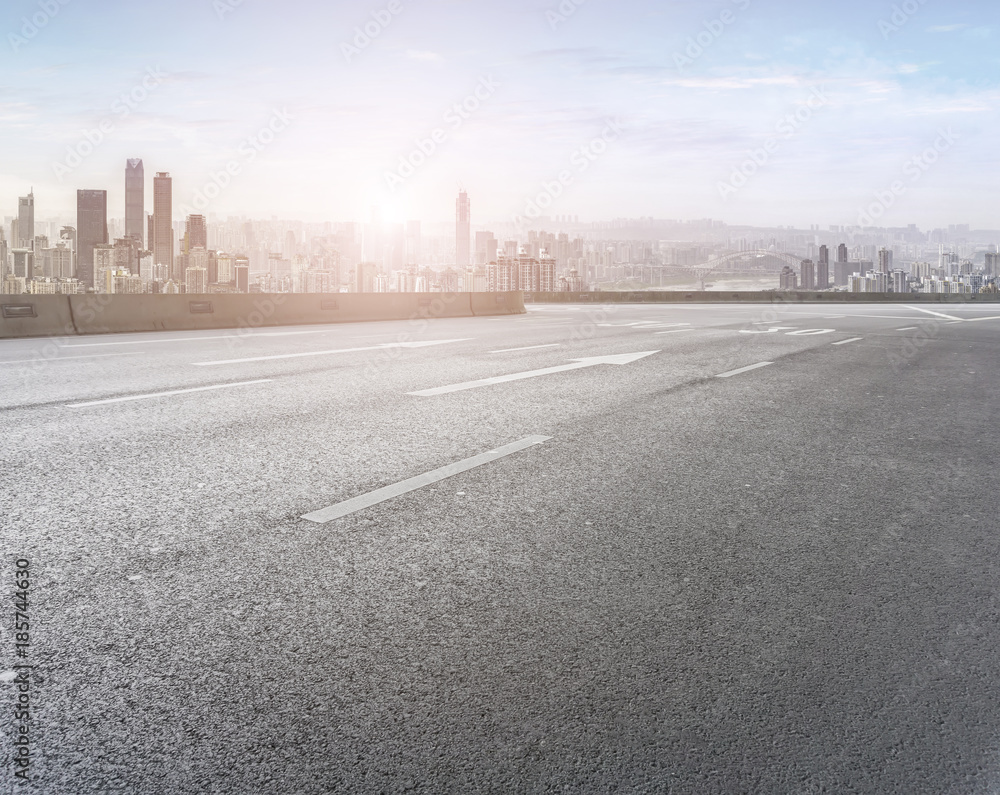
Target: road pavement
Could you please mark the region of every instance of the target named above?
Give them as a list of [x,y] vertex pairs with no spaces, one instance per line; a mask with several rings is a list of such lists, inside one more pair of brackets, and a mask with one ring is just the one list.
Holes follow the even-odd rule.
[[[1000,420],[1000,309],[989,306],[822,305],[532,305],[525,316],[0,342],[0,583],[13,594],[20,560],[29,572],[30,641],[18,658],[13,602],[0,617],[0,732],[12,758],[19,725],[29,726],[31,786],[19,786],[10,763],[0,773],[0,792],[83,793],[563,792],[992,793],[1000,790],[1000,536],[995,428]],[[15,720],[20,664],[30,664],[30,722]]]

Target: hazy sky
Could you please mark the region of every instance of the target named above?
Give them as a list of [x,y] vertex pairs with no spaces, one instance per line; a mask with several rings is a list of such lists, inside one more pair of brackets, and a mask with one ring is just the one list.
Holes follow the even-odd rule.
[[[76,188],[108,188],[111,215],[124,215],[123,172],[126,157],[144,158],[150,198],[153,171],[170,171],[175,179],[175,211],[196,206],[210,213],[321,220],[366,220],[375,204],[389,220],[452,218],[459,185],[472,195],[474,224],[525,214],[536,201],[547,215],[579,215],[582,220],[643,216],[764,224],[854,224],[881,194],[881,224],[1000,226],[997,220],[998,6],[997,2],[720,0],[716,2],[394,0],[387,2],[223,0],[5,0],[0,16],[3,82],[0,86],[0,216],[16,214],[16,197],[34,185],[38,218],[74,213]],[[420,142],[432,153],[410,173],[399,164]],[[194,200],[229,163],[237,173],[226,186]],[[83,133],[106,129],[95,147]],[[356,35],[368,25],[371,42]]]

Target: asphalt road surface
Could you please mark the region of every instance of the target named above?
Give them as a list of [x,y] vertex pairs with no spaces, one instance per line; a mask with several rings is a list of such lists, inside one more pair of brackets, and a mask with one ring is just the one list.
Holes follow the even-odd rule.
[[[994,793],[1000,791],[1000,503],[998,468],[1000,306],[533,305],[526,316],[253,330],[146,334],[0,342],[0,591],[15,593],[19,559],[30,574],[30,640],[17,657],[14,603],[6,597],[0,621],[0,725],[4,746],[0,793],[605,793]],[[15,772],[19,664],[30,664],[30,786],[19,786]]]

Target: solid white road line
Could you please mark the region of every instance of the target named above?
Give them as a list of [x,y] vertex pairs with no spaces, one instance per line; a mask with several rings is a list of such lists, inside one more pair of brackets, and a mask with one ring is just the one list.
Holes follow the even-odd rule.
[[229,339],[239,339],[232,335],[216,335],[218,336],[179,338],[166,338],[160,339],[154,338],[138,340],[98,343],[86,343],[63,346],[67,348],[109,347],[111,346],[140,345],[154,343],[185,342],[206,341],[223,341]]
[[53,362],[72,360],[86,360],[99,358],[103,358],[127,356],[141,356],[145,353],[117,353],[115,354],[106,354],[71,356],[56,356],[50,357],[40,356],[33,359],[0,361],[0,365],[4,365],[26,363]]
[[191,363],[195,366],[214,366],[253,362],[281,360],[332,355],[337,354],[405,348],[420,348],[452,343],[467,341],[467,339],[461,339],[397,343],[386,343],[374,346],[293,353],[225,360]]
[[992,320],[1000,320],[1000,316],[994,316],[990,317],[983,317],[966,319],[964,322],[976,322]]
[[907,305],[905,308],[920,312],[923,312],[935,316],[947,319],[952,321],[963,322],[962,319],[954,316],[919,307],[911,306]]
[[[844,317],[854,318],[875,319],[899,319],[912,321],[916,319],[911,316],[877,315],[853,313]],[[808,317],[818,317],[815,315],[782,310],[781,315],[802,315]]]
[[650,351],[638,353],[585,358],[575,360],[570,364],[483,379],[408,393],[409,395],[425,397],[435,396],[503,383],[537,377],[605,364],[625,365],[661,351]]
[[548,441],[553,437],[535,435],[524,439],[420,475],[302,516],[306,520],[319,524],[325,524],[348,515],[459,474]]
[[696,330],[692,328],[685,328],[683,329],[672,329],[674,330],[655,332],[656,335],[658,335],[677,333],[686,332]]
[[297,331],[275,332],[270,332],[256,331],[243,337],[244,339],[248,336],[253,337],[273,337],[296,336],[331,333],[334,329],[322,329],[320,330]]
[[272,379],[260,379],[256,380],[224,384],[203,387],[184,389],[130,396],[71,404],[66,405],[70,408],[80,408],[141,400],[222,389],[259,384],[271,382]]
[[904,331],[915,330],[918,328],[916,327],[902,327],[904,328],[899,328],[895,330],[897,331]]
[[494,354],[499,353],[522,351],[540,349],[554,347],[560,347],[560,343],[552,343],[554,344],[549,344],[524,347],[491,351],[489,352]]
[[844,345],[853,342],[859,341],[865,339],[861,337],[852,338],[832,343],[830,344],[839,346],[840,345]]
[[[140,345],[154,343],[188,342],[238,339],[245,340],[260,337],[272,338],[277,337],[310,335],[330,333],[333,329],[275,332],[256,331],[252,333],[228,334],[212,336],[194,337],[165,337],[151,336],[147,339],[96,343],[81,343],[63,346],[69,348],[102,347],[132,345]],[[147,332],[152,335],[156,332]]]
[[768,366],[774,363],[772,362],[763,362],[731,371],[715,376],[718,378],[727,378]]

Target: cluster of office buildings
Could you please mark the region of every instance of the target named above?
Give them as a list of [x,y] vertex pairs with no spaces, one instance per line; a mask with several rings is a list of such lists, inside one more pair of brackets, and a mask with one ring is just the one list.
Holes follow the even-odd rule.
[[942,244],[937,265],[925,262],[915,262],[907,269],[894,266],[894,251],[883,247],[878,250],[878,260],[848,260],[847,244],[840,244],[832,272],[828,246],[820,246],[818,260],[804,259],[797,270],[787,265],[779,276],[779,289],[786,291],[813,291],[838,290],[853,293],[964,293],[997,292],[1000,273],[1000,253],[986,252],[983,267],[976,267],[970,258],[962,260],[953,252],[945,252]]
[[[34,191],[19,199],[18,215],[10,220],[10,242],[0,227],[0,290],[7,294],[127,293],[328,292],[405,292],[582,289],[584,285],[572,263],[582,254],[581,240],[571,244],[567,236],[532,232],[524,245],[512,240],[501,247],[493,233],[471,231],[471,202],[465,190],[458,195],[452,248],[433,240],[426,248],[419,221],[402,224],[382,224],[376,211],[370,224],[325,224],[319,229],[303,229],[303,225],[245,221],[212,230],[205,215],[191,214],[175,225],[172,175],[159,171],[153,178],[153,212],[146,213],[146,182],[142,160],[131,159],[126,162],[124,221],[109,220],[107,190],[77,190],[76,226],[62,225],[56,241],[36,232]],[[557,256],[563,267],[557,274]]]
[[[544,292],[658,288],[727,273],[754,278],[786,290],[835,290],[857,292],[995,292],[1000,261],[992,241],[982,261],[987,236],[959,226],[923,233],[914,226],[889,230],[834,228],[819,230],[730,228],[718,221],[663,221],[647,218],[581,224],[576,216],[539,217],[530,231],[511,223],[473,229],[471,197],[463,189],[456,198],[453,223],[423,226],[420,221],[388,223],[374,207],[369,223],[322,223],[234,218],[219,221],[197,213],[174,217],[174,185],[170,173],[157,171],[152,180],[152,208],[148,208],[143,160],[127,160],[124,175],[124,217],[109,218],[107,190],[77,190],[74,224],[37,222],[34,191],[18,199],[18,213],[0,227],[0,290],[4,293],[81,293],[370,292],[509,291]],[[927,262],[930,246],[936,246],[935,263]],[[852,242],[837,245],[835,234]]]

